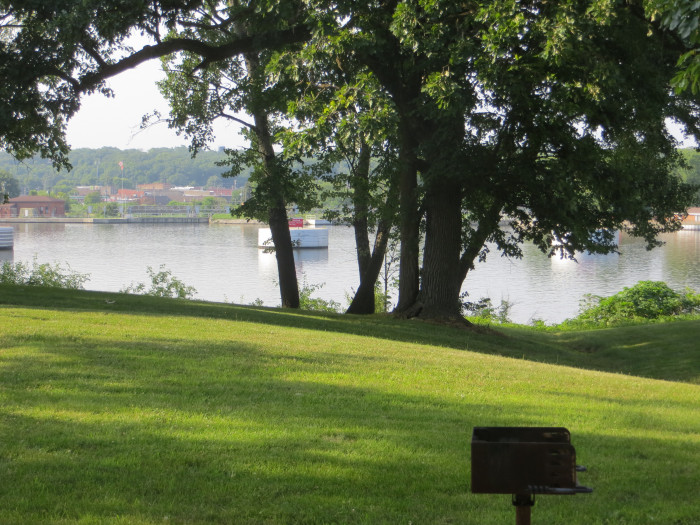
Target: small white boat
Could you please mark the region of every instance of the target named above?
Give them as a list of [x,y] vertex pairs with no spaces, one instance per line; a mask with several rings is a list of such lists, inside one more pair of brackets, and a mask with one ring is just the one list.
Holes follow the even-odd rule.
[[[328,229],[320,228],[300,228],[298,229],[290,229],[291,239],[295,248],[328,248]],[[272,241],[272,237],[270,228],[260,228],[258,231],[258,248],[274,248]]]
[[313,227],[324,225],[329,225],[332,223],[329,221],[324,219],[310,218],[305,218],[304,220],[304,224],[308,226]]

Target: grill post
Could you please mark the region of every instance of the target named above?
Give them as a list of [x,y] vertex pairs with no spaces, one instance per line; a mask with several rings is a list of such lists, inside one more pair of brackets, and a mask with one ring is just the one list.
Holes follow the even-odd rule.
[[513,495],[512,503],[516,508],[516,525],[531,525],[531,510],[535,502],[535,496],[530,494],[520,494],[516,495]]

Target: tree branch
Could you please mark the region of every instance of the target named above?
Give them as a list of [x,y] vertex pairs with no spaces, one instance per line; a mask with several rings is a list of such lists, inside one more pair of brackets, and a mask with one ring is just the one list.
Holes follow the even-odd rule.
[[153,45],[148,45],[128,56],[112,64],[106,64],[93,71],[87,73],[79,79],[76,90],[79,93],[90,91],[103,81],[125,71],[133,68],[149,60],[179,52],[188,52],[201,56],[204,61],[197,67],[200,69],[213,62],[228,59],[243,53],[260,51],[264,49],[276,48],[291,44],[304,42],[310,38],[311,32],[305,25],[284,30],[276,31],[250,36],[245,36],[219,46],[210,45],[198,40],[186,38],[175,38]]
[[223,112],[219,112],[218,115],[223,118],[234,121],[254,131],[257,129],[256,126],[241,119],[232,115]]

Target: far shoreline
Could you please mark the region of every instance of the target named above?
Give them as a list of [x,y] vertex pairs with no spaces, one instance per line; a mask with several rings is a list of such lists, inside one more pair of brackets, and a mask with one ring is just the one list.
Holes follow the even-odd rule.
[[0,224],[5,224],[9,225],[14,224],[40,223],[49,224],[162,224],[247,224],[261,225],[266,224],[256,220],[238,219],[211,219],[207,217],[138,217],[116,218],[64,217],[18,217],[16,218],[0,218]]

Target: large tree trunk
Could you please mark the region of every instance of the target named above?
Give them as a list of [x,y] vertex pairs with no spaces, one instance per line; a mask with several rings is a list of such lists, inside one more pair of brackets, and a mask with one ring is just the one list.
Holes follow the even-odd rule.
[[459,297],[461,285],[460,264],[462,222],[460,185],[448,179],[434,182],[426,196],[426,231],[420,296],[421,310],[418,315],[423,318],[434,318],[444,320],[462,319],[459,303]]

